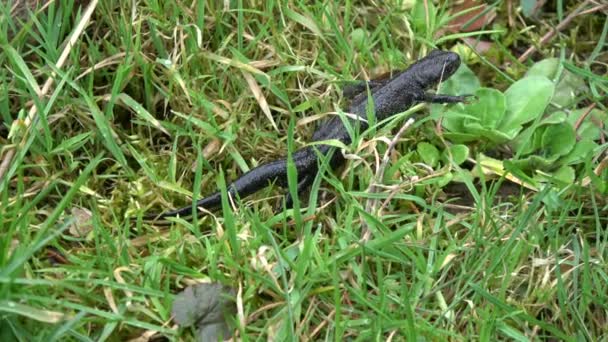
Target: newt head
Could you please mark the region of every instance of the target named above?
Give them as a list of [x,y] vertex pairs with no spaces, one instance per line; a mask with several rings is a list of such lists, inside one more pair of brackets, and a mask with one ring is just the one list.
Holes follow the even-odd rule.
[[453,52],[449,51],[434,50],[427,56],[410,66],[408,73],[410,77],[415,80],[419,87],[423,89],[427,89],[447,79],[454,74],[459,67],[461,62],[459,55]]

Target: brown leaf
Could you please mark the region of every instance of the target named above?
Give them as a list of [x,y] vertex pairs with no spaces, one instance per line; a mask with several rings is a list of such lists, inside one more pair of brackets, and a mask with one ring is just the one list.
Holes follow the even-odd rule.
[[462,39],[464,41],[473,49],[474,49],[477,54],[482,55],[486,53],[492,46],[492,42],[474,39],[476,38],[467,37]]
[[[203,157],[208,160],[218,153],[220,149],[221,145],[221,140],[217,139],[213,139],[203,148],[202,153]],[[196,171],[197,163],[196,159],[191,165],[191,169],[192,171]]]
[[[487,11],[486,10],[488,6],[481,1],[473,0],[464,0],[463,2],[453,7],[451,11],[452,15],[456,15],[461,12],[467,11],[467,13],[459,16],[450,21],[447,26],[448,30],[455,33],[462,32],[470,32],[478,30],[490,24],[496,16],[496,12],[493,8]],[[478,17],[476,17],[485,11],[486,11],[486,13]],[[469,23],[474,17],[476,19]]]
[[71,213],[75,219],[67,231],[73,236],[82,238],[86,236],[93,228],[92,221],[91,223],[92,214],[89,210],[82,208],[72,208]]
[[235,297],[235,290],[219,283],[204,283],[190,286],[177,295],[173,303],[172,310],[174,321],[183,327],[197,325],[197,341],[217,341],[219,337],[226,339],[231,338],[232,332],[226,320],[226,315],[232,316],[236,311],[235,303],[230,299]]

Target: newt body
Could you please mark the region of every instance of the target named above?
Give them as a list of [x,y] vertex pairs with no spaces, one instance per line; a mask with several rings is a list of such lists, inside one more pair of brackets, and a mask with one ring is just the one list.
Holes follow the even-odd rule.
[[[367,129],[366,112],[368,101],[368,86],[374,103],[374,113],[378,121],[402,112],[419,102],[448,103],[463,102],[467,96],[436,95],[425,91],[451,76],[460,67],[460,59],[458,55],[451,52],[436,50],[388,80],[363,82],[344,90],[345,97],[351,98],[350,106],[346,112],[360,117],[364,120],[349,119],[353,124],[357,123],[362,130]],[[287,159],[281,159],[255,167],[228,185],[227,191],[232,198],[237,195],[243,198],[265,187],[273,182],[283,187],[287,187]],[[327,145],[318,145],[305,147],[295,151],[292,156],[297,171],[298,181],[297,189],[299,194],[311,185],[318,171],[317,153],[327,155],[334,147]],[[312,137],[313,142],[335,139],[349,145],[352,139],[339,116],[333,116],[317,128]],[[221,193],[218,191],[196,202],[196,207],[211,210],[221,207]],[[143,219],[159,219],[174,216],[187,216],[192,214],[192,205],[163,213],[146,214]],[[335,152],[331,157],[330,166],[334,169],[344,163],[343,154]],[[292,198],[287,193],[286,206],[291,208]]]

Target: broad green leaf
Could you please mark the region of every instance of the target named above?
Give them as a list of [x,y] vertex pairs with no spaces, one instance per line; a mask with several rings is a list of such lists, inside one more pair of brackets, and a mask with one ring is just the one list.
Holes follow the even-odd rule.
[[558,180],[566,184],[573,184],[575,180],[575,172],[573,168],[568,166],[562,166],[552,174],[553,177]]
[[436,166],[440,155],[438,150],[435,146],[431,144],[426,142],[422,142],[417,145],[417,151],[424,163],[432,167]]
[[580,137],[589,138],[593,140],[596,140],[600,138],[601,128],[602,123],[606,127],[608,127],[608,113],[602,111],[596,108],[592,109],[590,113],[586,114],[589,108],[582,108],[575,110],[571,111],[567,118],[567,120],[573,127],[583,115],[587,115],[582,122],[577,130],[577,133]]
[[558,111],[558,112],[551,113],[550,115],[544,118],[540,121],[539,125],[544,125],[557,124],[565,122],[567,119],[567,115],[566,113],[562,111]]
[[[465,110],[464,106],[461,104],[456,104],[458,105],[451,106],[445,113],[442,118],[442,126],[446,129],[451,132],[465,132],[464,121],[469,116]],[[476,118],[472,117],[470,118],[473,120]]]
[[[504,95],[499,90],[488,88],[479,88],[475,93],[478,99],[470,104],[464,106],[467,113],[476,117],[479,119],[479,124],[485,128],[492,129],[496,127],[504,115],[506,108],[506,100]],[[468,119],[466,119],[464,125],[467,126]]]
[[604,169],[604,171],[598,175],[590,170],[585,174],[588,176],[583,179],[583,184],[587,184],[591,183],[599,192],[604,193],[608,193],[608,169]]
[[497,130],[485,129],[479,131],[479,133],[490,141],[496,144],[501,144],[506,142],[512,139],[511,137],[506,135],[502,132]]
[[580,94],[588,90],[584,79],[581,77],[567,70],[565,70],[562,74],[561,78],[557,84],[554,95],[551,101],[552,103],[561,107],[568,107],[575,104]]
[[[564,200],[560,198],[557,189],[553,188],[548,189],[550,190],[546,190],[545,195],[541,200],[544,205],[546,210],[553,212],[565,208],[566,204]],[[541,173],[537,173],[534,178],[538,179],[539,183],[549,183],[554,186],[556,179],[550,174]]]
[[[510,160],[511,164],[517,167],[518,169],[526,171],[538,170],[542,170],[544,171],[552,169],[555,164],[556,158],[547,158],[537,155],[531,155],[525,158],[513,160]],[[516,176],[521,179],[522,178],[520,174]]]
[[[565,112],[556,112],[545,118],[537,125],[533,125],[528,127],[518,134],[511,144],[514,150],[522,156],[530,154],[539,149],[542,148],[542,136],[548,125],[557,124],[565,122],[567,118]],[[530,143],[526,142],[530,141]]]
[[[466,64],[462,64],[451,77],[443,82],[439,85],[437,93],[453,95],[466,95],[475,94],[475,91],[480,87],[480,83],[476,75],[470,70]],[[446,110],[446,106],[439,104],[432,104],[430,112],[432,116],[438,116]],[[458,104],[449,107],[448,111],[456,107],[463,108],[464,104]]]
[[563,157],[558,161],[560,165],[571,165],[579,163],[585,160],[586,157],[596,149],[599,145],[593,141],[594,140],[589,137],[584,136],[580,141],[577,141],[573,149],[567,155]]
[[445,160],[450,160],[450,154],[452,159],[452,160],[456,165],[460,165],[468,158],[469,154],[469,149],[466,145],[458,144],[457,145],[453,145],[448,148],[449,149],[444,151],[443,156]]
[[525,77],[538,76],[543,76],[551,80],[554,80],[560,64],[559,58],[547,58],[535,63],[530,69],[526,72]]
[[487,128],[482,126],[478,123],[470,123],[465,125],[465,131],[476,136],[477,136],[477,140],[482,140],[479,138],[485,138],[493,143],[497,144],[501,144],[506,142],[512,139],[512,137],[506,135],[502,132],[491,128]]
[[474,94],[480,87],[480,81],[476,75],[467,65],[463,63],[452,76],[448,79],[441,83],[438,93],[454,95],[463,95]]
[[533,76],[543,76],[553,81],[556,85],[555,91],[551,101],[554,104],[561,107],[567,107],[574,104],[579,94],[587,89],[585,82],[583,78],[568,70],[563,70],[559,75],[559,79],[556,79],[561,63],[558,58],[548,58],[536,63],[530,68],[526,74],[526,77]]
[[479,140],[479,136],[469,133],[463,124],[465,120],[473,120],[477,119],[467,113],[463,104],[457,104],[450,107],[444,115],[442,115],[442,125],[446,130],[444,136],[453,142],[460,143],[475,141]]
[[531,76],[519,80],[509,87],[505,93],[506,99],[506,112],[505,116],[499,125],[498,129],[508,135],[514,137],[522,129],[522,125],[531,121],[542,115],[550,100],[553,95],[555,87],[553,83],[545,77],[539,76]]
[[530,127],[518,134],[516,138],[510,144],[515,152],[520,156],[524,156],[528,155],[541,148],[541,138],[545,128],[544,126],[536,126]]
[[532,136],[532,143],[527,146],[530,148],[530,152],[524,151],[528,153],[526,154],[534,153],[534,151],[537,151],[543,148],[542,142],[543,144],[542,138],[547,128],[547,126],[542,126],[536,130]]
[[468,181],[472,181],[474,177],[473,176],[470,170],[466,169],[463,169],[459,171],[452,174],[454,175],[453,180],[455,182],[457,182],[464,183]]
[[480,140],[480,137],[477,135],[465,133],[447,132],[442,135],[450,141],[456,143],[464,143],[478,141]]
[[535,153],[528,157],[517,160],[513,160],[513,164],[524,170],[547,170],[554,169],[561,164],[556,162],[560,157],[569,153],[574,148],[576,141],[574,131],[570,124],[565,122],[555,124],[545,125],[538,127],[532,136],[532,143],[526,145],[519,141],[519,149],[524,148],[525,150],[518,150],[520,154]]
[[557,193],[557,189],[561,189],[574,183],[576,175],[574,169],[568,166],[563,166],[552,172],[548,173],[537,169],[533,177],[533,178],[540,183],[547,183],[555,187],[542,201],[549,207],[554,208],[551,210],[556,210],[563,207],[564,203]]
[[447,173],[443,175],[437,178],[436,177],[436,182],[437,186],[442,188],[452,181],[454,177],[453,173]]
[[549,158],[554,158],[566,155],[568,153],[573,149],[576,142],[575,132],[570,124],[565,122],[563,123],[548,126],[542,136],[542,146],[543,154]]

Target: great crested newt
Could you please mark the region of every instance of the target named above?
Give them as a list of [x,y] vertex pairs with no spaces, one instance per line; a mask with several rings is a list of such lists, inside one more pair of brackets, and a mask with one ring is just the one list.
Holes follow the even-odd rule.
[[[459,56],[453,52],[434,50],[425,57],[415,62],[405,70],[398,73],[391,78],[380,81],[361,82],[344,88],[344,96],[351,99],[347,112],[363,119],[358,121],[356,117],[347,117],[352,123],[358,122],[361,132],[367,128],[368,88],[373,99],[375,118],[379,121],[405,111],[416,103],[424,102],[431,103],[451,103],[464,102],[469,95],[457,96],[428,93],[427,90],[453,75],[461,63]],[[287,160],[284,158],[257,166],[244,174],[226,187],[230,196],[243,198],[265,187],[274,182],[282,187],[287,187]],[[318,171],[318,154],[327,155],[336,147],[320,144],[299,149],[291,154],[297,173],[297,194],[305,191],[312,183]],[[338,140],[348,146],[351,142],[351,137],[339,116],[333,116],[318,127],[312,137],[312,141]],[[185,207],[161,213],[144,214],[143,220],[153,220],[176,216],[188,216],[192,214],[192,204]],[[218,191],[197,201],[195,207],[213,211],[221,206],[221,192]],[[329,162],[330,167],[335,168],[345,163],[342,153],[332,153]],[[294,202],[288,192],[285,199],[285,207],[290,208]]]

